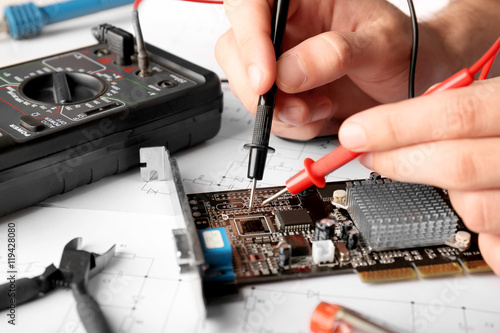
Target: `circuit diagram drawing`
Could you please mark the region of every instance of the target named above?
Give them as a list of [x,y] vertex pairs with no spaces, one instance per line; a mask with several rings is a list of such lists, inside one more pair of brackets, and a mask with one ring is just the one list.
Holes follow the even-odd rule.
[[[248,161],[248,151],[242,147],[251,138],[254,117],[230,91],[226,83],[223,87],[225,99],[221,130],[217,137],[197,147],[175,154],[179,163],[185,189],[187,193],[242,189],[248,189],[251,181],[246,177]],[[275,153],[268,156],[264,178],[259,184],[260,187],[283,185],[287,179],[303,168],[303,162],[305,158],[318,159],[339,145],[338,140],[332,137],[316,139],[306,142],[291,141],[272,136],[269,145],[276,149]],[[350,163],[348,167],[343,167],[327,177],[327,181],[341,180],[367,177],[369,170],[363,167],[358,161]],[[203,163],[203,173],[199,172],[198,163]],[[194,150],[196,154],[196,158],[191,157]]]

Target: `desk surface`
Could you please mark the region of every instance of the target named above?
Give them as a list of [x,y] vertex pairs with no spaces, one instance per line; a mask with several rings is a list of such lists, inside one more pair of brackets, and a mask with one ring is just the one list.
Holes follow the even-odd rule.
[[[199,280],[196,275],[180,275],[176,266],[169,233],[175,223],[168,209],[169,192],[161,182],[141,183],[138,168],[48,200],[42,204],[0,219],[0,248],[5,249],[6,227],[9,222],[16,223],[20,277],[36,275],[51,262],[58,263],[63,246],[71,238],[83,235],[84,245],[98,252],[113,243],[118,244],[118,253],[109,268],[90,281],[90,290],[99,302],[114,328],[121,332],[307,332],[310,314],[319,301],[344,304],[386,322],[402,331],[419,332],[463,331],[468,332],[497,332],[500,327],[500,312],[497,304],[500,293],[499,279],[492,275],[466,276],[378,285],[362,284],[354,274],[256,286],[243,289],[241,299],[204,307],[200,295]],[[247,152],[241,148],[250,138],[253,118],[225,86],[225,107],[221,132],[213,140],[176,154],[187,193],[250,187],[245,175]],[[141,11],[145,39],[151,43],[211,69],[224,76],[213,57],[213,46],[217,37],[228,27],[221,7],[160,0],[144,1]],[[0,39],[0,67],[27,60],[69,50],[94,43],[88,28],[104,22],[116,25],[131,31],[129,8],[119,8],[113,10],[47,27],[43,35],[33,40],[13,41],[4,37]],[[18,326],[8,325],[4,313],[0,318],[0,332],[82,332],[70,292],[57,292],[43,299],[18,307]],[[291,142],[273,137],[271,145],[278,150],[270,159],[262,185],[280,185],[292,174],[301,169],[304,157],[319,158],[339,143],[331,140],[319,140],[303,143]],[[368,176],[368,170],[353,162],[329,176],[329,180],[361,178]],[[0,252],[0,276],[5,273],[5,253]],[[200,161],[211,161],[200,169]],[[407,1],[393,1],[404,6]],[[435,1],[433,5],[442,5],[443,1]]]

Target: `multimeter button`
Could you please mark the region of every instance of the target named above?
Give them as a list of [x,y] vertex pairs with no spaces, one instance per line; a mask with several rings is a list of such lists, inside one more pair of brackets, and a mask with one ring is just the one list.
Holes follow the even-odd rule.
[[20,118],[20,125],[26,129],[32,132],[38,132],[44,129],[45,125],[39,120],[33,117],[28,115],[25,115]]

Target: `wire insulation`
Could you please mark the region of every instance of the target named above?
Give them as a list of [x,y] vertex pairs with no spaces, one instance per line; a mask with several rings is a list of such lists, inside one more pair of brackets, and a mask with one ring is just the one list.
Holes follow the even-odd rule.
[[412,24],[412,44],[410,66],[409,72],[408,91],[408,98],[412,99],[415,95],[415,76],[417,59],[418,49],[419,35],[418,28],[418,24],[413,2],[412,0],[407,0]]
[[485,79],[488,75],[490,69],[500,48],[500,38],[498,38],[491,48],[470,68],[465,68],[456,73],[444,81],[434,86],[422,95],[428,95],[432,93],[438,92],[454,88],[458,88],[470,85],[474,82],[474,77],[481,68],[483,69],[479,77],[480,81],[481,80]]
[[474,75],[481,69],[486,66],[487,62],[496,57],[494,56],[499,52],[500,48],[500,38],[498,38],[491,48],[472,66],[469,68],[470,72]]
[[487,78],[490,70],[494,62],[496,57],[492,57],[485,65],[481,71],[480,76],[479,74],[478,80],[483,80]]

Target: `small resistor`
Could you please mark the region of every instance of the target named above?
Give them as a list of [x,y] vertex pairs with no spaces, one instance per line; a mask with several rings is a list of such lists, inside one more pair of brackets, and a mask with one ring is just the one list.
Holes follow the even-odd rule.
[[336,242],[334,245],[337,250],[336,254],[338,255],[338,259],[343,262],[351,260],[350,259],[350,257],[349,252],[343,242]]

